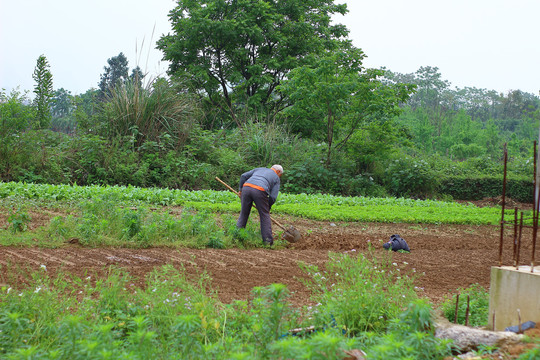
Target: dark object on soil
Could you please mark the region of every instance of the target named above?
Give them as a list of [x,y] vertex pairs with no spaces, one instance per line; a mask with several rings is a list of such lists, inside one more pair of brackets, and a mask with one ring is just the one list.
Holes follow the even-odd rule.
[[534,328],[536,325],[536,323],[532,321],[528,321],[519,325],[513,326],[512,326],[505,328],[505,332],[506,331],[517,333],[521,333],[525,331],[526,330]]
[[405,251],[410,252],[410,249],[406,241],[397,234],[393,234],[395,235],[390,236],[390,241],[387,242],[383,244],[384,249],[388,250],[389,249],[396,251],[402,250]]

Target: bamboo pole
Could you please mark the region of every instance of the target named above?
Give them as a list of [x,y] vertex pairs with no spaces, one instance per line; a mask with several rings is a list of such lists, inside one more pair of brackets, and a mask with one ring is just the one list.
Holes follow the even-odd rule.
[[[538,160],[540,157],[540,149],[537,150],[537,144],[535,140],[534,147],[535,151],[534,158],[534,181],[535,191],[534,195],[533,224],[532,251],[531,258],[531,273],[535,272],[534,271],[535,261],[535,255],[537,238],[538,226],[538,218],[540,198],[539,181],[540,172],[538,170],[537,172]],[[540,131],[539,133],[539,143],[540,141]]]
[[515,207],[514,218],[514,230],[513,249],[513,266],[516,266],[516,259],[517,243],[518,223],[518,209],[519,208]]
[[523,212],[521,212],[520,222],[519,231],[517,248],[516,261],[516,270],[520,269],[519,268],[519,262],[520,254],[521,242],[523,223]]
[[504,163],[503,178],[502,201],[502,206],[500,234],[499,253],[499,266],[502,266],[502,255],[503,247],[504,225],[504,215],[506,199],[506,186],[507,164],[507,146],[505,142],[504,149]]
[[459,296],[461,295],[457,294],[456,298],[455,313],[454,323],[457,324],[458,312],[459,300]]
[[468,326],[469,320],[470,301],[470,295],[467,295],[467,301],[465,322],[465,326]]

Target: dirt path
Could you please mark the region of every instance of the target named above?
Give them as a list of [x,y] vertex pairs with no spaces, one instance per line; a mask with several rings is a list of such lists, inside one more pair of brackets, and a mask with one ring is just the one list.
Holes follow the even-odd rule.
[[[251,250],[182,249],[176,250],[161,248],[141,249],[107,248],[90,249],[71,244],[55,249],[0,247],[0,284],[24,283],[26,279],[18,269],[28,267],[37,269],[44,264],[50,273],[62,269],[84,277],[88,274],[105,275],[108,265],[123,266],[143,284],[143,276],[157,266],[168,264],[184,267],[189,274],[196,274],[206,270],[213,279],[212,284],[222,301],[229,302],[235,299],[247,299],[253,287],[279,282],[287,285],[293,295],[291,301],[296,305],[309,304],[309,293],[299,280],[304,275],[297,265],[299,261],[322,267],[328,259],[328,252],[366,252],[370,243],[380,252],[383,244],[393,234],[400,234],[410,245],[412,253],[394,253],[394,260],[405,269],[415,269],[418,274],[426,273],[417,280],[417,286],[424,289],[424,294],[436,303],[440,303],[444,296],[454,293],[458,288],[477,283],[489,289],[490,267],[498,265],[499,227],[489,226],[424,225],[320,222],[295,219],[294,225],[305,235],[302,240],[282,250],[261,249]],[[524,242],[522,253],[523,264],[529,264],[531,253],[531,232],[526,229],[523,235]],[[510,228],[506,237],[503,255],[505,265],[510,265],[513,251]],[[279,219],[286,223],[293,219]],[[16,279],[11,275],[20,272]]]

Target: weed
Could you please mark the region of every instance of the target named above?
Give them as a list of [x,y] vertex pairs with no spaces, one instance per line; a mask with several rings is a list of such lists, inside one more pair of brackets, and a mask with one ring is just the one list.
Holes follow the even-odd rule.
[[237,246],[243,248],[251,248],[261,246],[261,242],[262,243],[258,227],[258,223],[256,226],[252,221],[248,221],[246,228],[238,228],[236,225],[236,220],[232,217],[228,216],[224,216],[223,219],[224,221],[225,235],[231,238],[232,245]]
[[423,299],[417,299],[409,304],[406,309],[398,317],[391,320],[388,332],[380,337],[373,336],[373,333],[366,333],[360,334],[361,341],[364,345],[369,359],[414,359],[418,360],[441,359],[452,354],[453,347],[451,341],[439,339],[435,337],[430,303]]
[[[145,285],[140,288],[134,285],[134,279],[120,268],[109,268],[106,277],[94,278],[90,276],[83,278],[59,273],[55,278],[49,277],[45,266],[33,275],[24,289],[0,288],[0,357],[10,359],[36,358],[59,359],[127,358],[138,359],[154,358],[225,359],[286,359],[299,358],[322,359],[343,359],[347,350],[363,348],[371,359],[439,359],[450,354],[448,342],[433,338],[429,305],[423,300],[414,302],[398,314],[389,314],[396,304],[388,299],[394,290],[374,287],[376,283],[390,287],[396,281],[394,264],[389,263],[384,282],[379,276],[365,277],[367,268],[391,260],[350,258],[333,254],[327,267],[333,271],[342,270],[336,278],[343,278],[333,287],[318,278],[317,284],[329,285],[320,298],[329,301],[329,305],[321,304],[317,309],[321,318],[331,318],[335,314],[336,325],[316,327],[315,331],[293,336],[289,330],[306,326],[313,313],[303,314],[289,304],[289,290],[283,284],[254,288],[251,300],[222,304],[211,290],[210,277],[205,273],[190,279],[182,269],[167,265],[156,269],[147,275]],[[382,291],[387,295],[386,301],[376,304],[389,315],[382,332],[342,331],[345,307],[341,310],[331,298],[343,300],[342,295],[359,295],[360,291],[377,293]],[[353,308],[363,305],[351,297],[345,297]],[[361,280],[369,282],[369,286],[355,284]],[[352,291],[338,290],[335,287],[350,287]]]
[[10,225],[10,229],[12,233],[22,232],[26,231],[31,220],[31,216],[24,210],[19,208],[20,209],[14,209],[9,215],[7,220]]
[[519,356],[518,360],[535,360],[540,359],[540,341],[537,341],[537,346],[530,350],[524,353]]
[[129,210],[128,211],[124,211],[122,215],[123,225],[122,233],[128,240],[140,233],[142,226],[142,219],[143,215],[140,211]]
[[216,235],[211,236],[207,245],[207,247],[217,249],[221,249],[225,248],[224,240],[222,234],[220,237],[220,234],[216,234]]
[[[458,289],[459,298],[457,319],[457,323],[464,325],[466,321],[467,295],[469,298],[469,310],[468,325],[476,327],[486,326],[488,321],[489,303],[489,292],[478,284],[473,284],[464,289],[462,288]],[[454,322],[455,317],[457,293],[451,297],[446,296],[441,306],[444,315],[449,321]]]
[[480,344],[475,352],[478,355],[489,355],[494,353],[499,348],[496,346],[492,346],[488,345]]
[[412,300],[416,298],[412,275],[402,272],[397,268],[397,264],[392,262],[392,254],[388,253],[383,254],[380,258],[375,256],[375,253],[371,247],[368,255],[360,254],[355,257],[344,254],[331,253],[329,262],[326,267],[326,271],[319,270],[316,266],[300,264],[301,268],[312,278],[304,282],[312,290],[314,301],[320,304],[313,312],[314,321],[320,326],[327,326],[335,321],[338,327],[343,327],[348,333],[352,335],[367,331],[381,332],[388,328],[390,320],[395,318],[401,313],[401,309]]

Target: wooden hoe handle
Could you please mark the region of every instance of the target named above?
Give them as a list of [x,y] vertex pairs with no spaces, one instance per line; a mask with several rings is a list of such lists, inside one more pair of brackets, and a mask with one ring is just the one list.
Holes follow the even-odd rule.
[[225,186],[231,191],[233,192],[240,197],[241,196],[240,193],[235,190],[227,184],[217,177],[214,178]]

